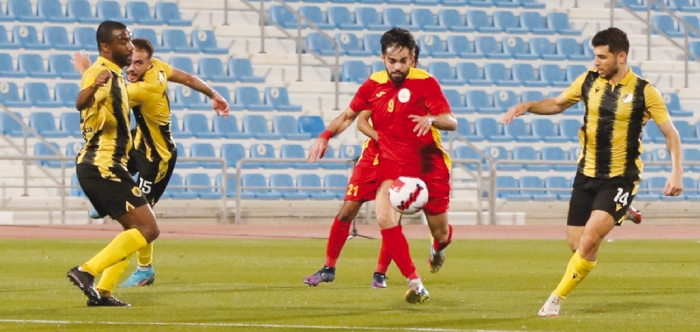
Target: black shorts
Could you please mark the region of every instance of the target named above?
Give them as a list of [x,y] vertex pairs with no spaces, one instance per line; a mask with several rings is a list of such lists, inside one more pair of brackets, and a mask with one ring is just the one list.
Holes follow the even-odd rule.
[[107,215],[116,220],[125,214],[129,211],[144,205],[148,204],[141,190],[132,178],[127,170],[122,167],[118,166],[100,170],[97,166],[86,164],[76,164],[76,174],[81,187],[92,204],[101,217]]
[[585,226],[590,216],[592,211],[597,210],[608,212],[616,222],[623,218],[638,190],[640,179],[638,175],[632,176],[623,176],[604,179],[600,178],[592,178],[577,172],[574,182],[567,220],[567,226]]
[[139,174],[137,183],[145,195],[147,200],[151,206],[154,206],[159,200],[163,194],[171,177],[175,167],[177,156],[177,150],[173,150],[171,159],[166,162],[159,160],[149,161],[143,151],[132,149],[129,156],[128,169],[131,174]]

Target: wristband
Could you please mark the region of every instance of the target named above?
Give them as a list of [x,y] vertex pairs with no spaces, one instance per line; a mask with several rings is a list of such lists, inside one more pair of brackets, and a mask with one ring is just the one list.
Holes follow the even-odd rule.
[[332,132],[328,130],[324,130],[319,136],[319,138],[324,138],[322,139],[330,140],[330,139],[333,135],[333,133]]

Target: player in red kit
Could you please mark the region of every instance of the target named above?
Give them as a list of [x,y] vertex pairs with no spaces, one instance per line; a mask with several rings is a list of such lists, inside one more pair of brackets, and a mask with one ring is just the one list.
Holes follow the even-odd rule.
[[444,251],[451,240],[451,231],[447,221],[450,187],[449,172],[451,164],[448,156],[441,147],[439,130],[456,130],[457,123],[437,81],[423,70],[410,68],[416,41],[406,29],[395,28],[386,32],[381,40],[383,58],[387,71],[375,73],[360,87],[348,109],[331,123],[319,137],[310,151],[309,160],[313,162],[322,157],[328,147],[328,139],[346,129],[362,110],[372,110],[372,122],[378,136],[379,164],[377,179],[380,184],[376,197],[376,212],[378,224],[382,230],[382,241],[389,254],[409,283],[409,288],[405,297],[409,303],[423,303],[429,299],[429,294],[424,287],[410,256],[408,244],[388,197],[388,190],[393,180],[401,176],[419,177],[425,181],[430,195],[424,209],[434,241],[429,262],[433,271],[438,271],[444,260]]

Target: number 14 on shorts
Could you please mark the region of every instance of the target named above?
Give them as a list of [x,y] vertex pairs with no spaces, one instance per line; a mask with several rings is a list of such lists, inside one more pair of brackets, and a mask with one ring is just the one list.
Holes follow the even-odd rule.
[[629,192],[624,190],[623,188],[617,188],[617,193],[613,200],[616,204],[616,211],[618,211],[623,208],[623,207],[628,205]]

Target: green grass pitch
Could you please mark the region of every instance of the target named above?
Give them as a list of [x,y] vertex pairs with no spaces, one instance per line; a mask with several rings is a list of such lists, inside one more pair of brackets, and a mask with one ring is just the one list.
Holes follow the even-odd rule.
[[[389,269],[388,289],[370,289],[370,284],[380,243],[376,240],[355,239],[348,241],[338,264],[335,283],[310,287],[301,280],[322,266],[325,250],[325,240],[159,240],[155,246],[156,283],[152,286],[134,289],[117,289],[115,296],[133,304],[132,308],[87,308],[85,298],[65,277],[67,270],[89,258],[106,244],[107,240],[0,240],[2,259],[0,278],[0,331],[311,331],[315,330],[400,331],[700,331],[700,244],[695,241],[618,241],[602,244],[597,267],[563,303],[561,317],[538,318],[536,312],[560,279],[571,255],[565,241],[458,240],[448,250],[445,265],[438,274],[429,274],[425,262],[428,252],[428,240],[411,240],[412,253],[432,301],[422,305],[410,305],[402,300],[407,284],[394,265]],[[133,262],[123,279],[135,268]]]

